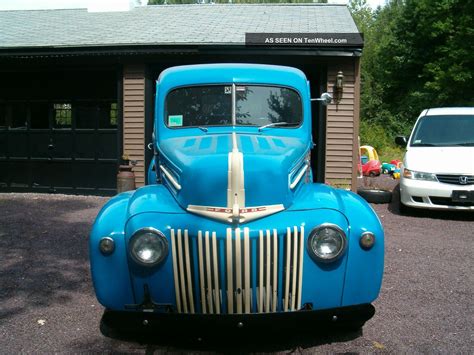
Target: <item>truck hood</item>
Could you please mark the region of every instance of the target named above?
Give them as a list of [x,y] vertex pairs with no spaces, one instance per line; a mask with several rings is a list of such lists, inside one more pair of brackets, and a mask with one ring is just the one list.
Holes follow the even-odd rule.
[[301,144],[301,139],[290,137],[262,136],[264,135],[227,133],[193,137],[180,137],[168,139],[160,144],[160,168],[164,180],[182,208],[208,217],[229,221],[232,217],[242,222],[257,218],[288,208],[292,203],[294,192],[309,171],[309,162],[306,158],[310,148]]
[[474,147],[409,147],[406,153],[404,161],[404,165],[407,169],[424,172],[446,174],[459,174],[474,175]]

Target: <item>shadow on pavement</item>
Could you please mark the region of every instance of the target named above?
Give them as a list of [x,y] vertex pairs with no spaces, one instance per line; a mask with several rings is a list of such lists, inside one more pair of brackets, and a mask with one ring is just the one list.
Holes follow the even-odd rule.
[[165,349],[169,351],[183,350],[188,351],[210,351],[232,353],[288,351],[311,348],[319,345],[350,341],[362,336],[362,330],[349,330],[341,328],[332,328],[320,329],[316,328],[308,329],[308,327],[294,328],[285,332],[275,330],[270,323],[268,328],[254,333],[243,332],[239,329],[229,332],[223,332],[219,331],[206,335],[205,328],[203,335],[185,333],[169,334],[134,334],[114,336],[113,339],[141,344],[142,346],[146,346],[147,353],[161,352]]
[[2,195],[0,199],[0,301],[2,305],[0,313],[0,323],[7,322],[11,318],[33,308],[68,303],[75,292],[80,291],[87,292],[90,288],[90,280],[88,264],[88,235],[92,222],[92,213],[96,212],[96,206],[85,201],[68,199],[28,196],[21,198]]

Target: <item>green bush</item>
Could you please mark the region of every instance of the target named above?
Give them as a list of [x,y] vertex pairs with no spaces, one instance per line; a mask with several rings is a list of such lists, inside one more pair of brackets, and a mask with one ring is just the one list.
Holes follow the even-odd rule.
[[[376,149],[381,162],[389,162],[394,159],[398,159],[402,160],[404,152],[404,149],[398,146],[394,143],[395,135],[389,133],[387,129],[378,123],[370,123],[364,120],[362,120],[360,124],[360,141],[361,145],[370,145]],[[400,134],[406,134],[406,132],[400,132]]]

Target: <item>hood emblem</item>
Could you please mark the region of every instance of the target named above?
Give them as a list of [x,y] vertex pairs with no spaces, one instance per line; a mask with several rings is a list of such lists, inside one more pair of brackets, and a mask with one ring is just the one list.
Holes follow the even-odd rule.
[[188,205],[187,211],[211,218],[220,220],[229,223],[240,223],[247,222],[259,218],[284,210],[283,204],[263,206],[245,207],[244,167],[243,160],[243,153],[239,151],[237,143],[237,137],[235,131],[232,134],[232,149],[228,156],[228,177],[227,200],[227,206],[223,207]]
[[459,179],[459,183],[463,185],[466,185],[468,182],[468,176],[460,176]]

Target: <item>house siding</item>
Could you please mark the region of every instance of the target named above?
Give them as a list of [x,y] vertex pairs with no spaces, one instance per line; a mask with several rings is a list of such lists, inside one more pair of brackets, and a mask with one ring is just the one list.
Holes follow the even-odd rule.
[[327,91],[333,94],[333,89],[338,71],[342,71],[344,75],[343,95],[339,104],[332,104],[327,106],[326,137],[326,144],[325,181],[331,184],[341,186],[348,187],[355,191],[357,187],[357,169],[359,117],[359,100],[360,96],[359,87],[359,60],[352,58],[349,60],[341,60],[328,64],[328,70]]
[[145,65],[128,65],[124,67],[123,76],[123,154],[128,156],[128,159],[138,161],[134,169],[137,187],[144,185],[145,181],[144,155],[145,143]]

